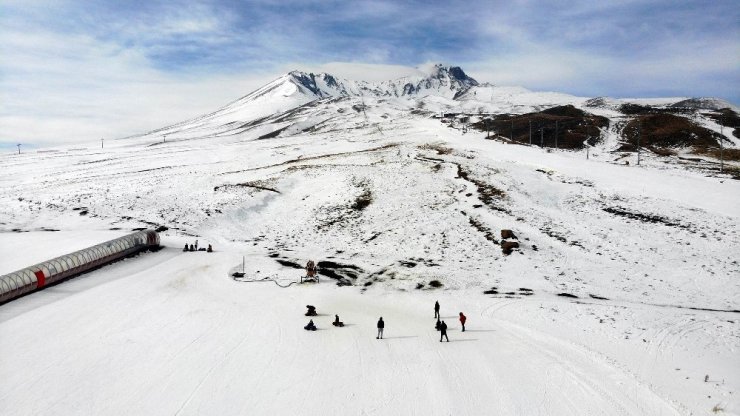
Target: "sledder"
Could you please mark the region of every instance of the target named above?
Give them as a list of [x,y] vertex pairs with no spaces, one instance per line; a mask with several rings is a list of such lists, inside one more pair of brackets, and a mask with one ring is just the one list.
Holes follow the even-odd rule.
[[319,282],[319,278],[317,272],[317,268],[313,260],[308,260],[306,267],[306,275],[303,277],[301,277],[301,283],[306,282]]

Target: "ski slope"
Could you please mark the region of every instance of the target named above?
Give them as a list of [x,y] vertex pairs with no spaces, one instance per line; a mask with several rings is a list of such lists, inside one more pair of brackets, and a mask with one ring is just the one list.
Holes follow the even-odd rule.
[[[409,294],[383,291],[361,294],[326,283],[282,289],[270,282],[242,283],[227,278],[230,267],[240,261],[238,253],[183,253],[173,247],[157,253],[141,255],[157,260],[143,270],[137,270],[138,257],[49,290],[77,292],[55,302],[24,311],[26,304],[53,293],[39,293],[5,306],[1,312],[2,356],[3,390],[0,410],[4,414],[266,414],[300,410],[302,414],[474,414],[496,409],[496,414],[641,414],[672,415],[681,413],[647,386],[587,349],[522,326],[497,313],[511,301],[484,302],[450,293]],[[442,303],[442,316],[450,323],[450,342],[439,343],[431,307],[436,298]],[[320,330],[312,333],[301,329],[308,319],[302,315],[308,303],[316,305],[321,316],[314,318]],[[105,273],[127,275],[78,292],[83,281]],[[374,323],[381,314],[387,323],[384,340],[375,340]],[[459,308],[469,315],[468,331],[461,333],[455,317]],[[250,266],[264,273],[276,273],[258,257],[249,257]],[[58,387],[45,389],[42,397],[24,401],[39,383]],[[337,312],[347,327],[334,329],[329,323]]]

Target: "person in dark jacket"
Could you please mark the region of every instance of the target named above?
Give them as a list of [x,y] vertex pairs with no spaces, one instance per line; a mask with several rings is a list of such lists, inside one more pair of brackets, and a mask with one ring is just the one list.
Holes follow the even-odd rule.
[[209,244],[206,251],[210,253],[213,252],[212,246],[213,245]]
[[467,318],[466,317],[463,313],[464,312],[460,312],[459,315],[459,320],[462,326],[462,332],[465,332],[465,323]]
[[441,334],[440,337],[440,342],[442,342],[442,339],[443,337],[447,339],[447,342],[449,342],[449,339],[447,335],[447,324],[443,321],[442,321],[440,329]]
[[381,316],[379,320],[377,323],[378,334],[376,338],[377,339],[382,339],[383,337],[384,326],[384,322],[382,317]]
[[307,309],[307,311],[305,314],[305,316],[317,316],[317,314],[315,306],[311,305],[306,305]]
[[441,322],[439,318],[437,318],[437,321],[435,325],[435,329],[438,331],[440,331],[441,326]]
[[314,331],[318,330],[317,329],[315,325],[311,319],[308,324],[304,327],[305,330]]
[[331,324],[334,326],[339,327],[343,327],[344,325],[344,323],[340,321],[338,315],[335,315],[335,321]]
[[188,252],[189,251],[188,244],[186,243],[183,250],[184,252]]
[[439,310],[440,312],[440,306],[438,301],[435,301],[434,309],[435,313],[435,318],[439,319],[440,317]]

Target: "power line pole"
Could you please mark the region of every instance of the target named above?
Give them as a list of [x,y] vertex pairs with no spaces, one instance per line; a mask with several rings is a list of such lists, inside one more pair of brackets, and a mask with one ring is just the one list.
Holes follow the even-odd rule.
[[637,140],[637,163],[638,167],[640,165],[641,155],[641,148],[640,144],[641,138],[641,125],[639,119],[638,120],[637,131],[638,135]]
[[529,145],[533,144],[532,143],[532,127],[531,118],[529,121]]
[[21,144],[17,144],[18,150],[18,154],[20,155],[21,153],[21,149],[20,151]]
[[723,171],[723,144],[724,138],[723,129],[724,115],[723,113],[720,124],[721,128],[720,147],[720,172],[722,175]]
[[544,145],[544,124],[541,124],[540,127],[540,147],[543,147]]
[[510,141],[514,142],[513,141],[513,132],[514,122],[513,117],[511,121],[510,136]]
[[555,147],[557,150],[558,146],[558,120],[556,120],[555,131]]
[[362,109],[365,122],[365,127],[368,123],[368,118],[366,114],[365,107],[364,98],[364,94],[362,93],[362,89],[360,89],[361,99]]
[[101,138],[101,149],[104,148],[104,140],[105,139]]

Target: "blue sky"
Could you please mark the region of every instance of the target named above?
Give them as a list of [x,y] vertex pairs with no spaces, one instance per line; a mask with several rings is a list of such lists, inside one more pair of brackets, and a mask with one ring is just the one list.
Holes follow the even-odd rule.
[[458,65],[480,81],[589,96],[638,97],[679,96],[717,96],[738,104],[740,97],[740,10],[736,1],[452,1],[269,1],[63,1],[4,0],[0,5],[0,143],[38,145],[113,138],[138,133],[210,111],[291,69],[321,70],[330,68],[341,75],[368,78],[395,77],[418,65],[434,62]]

